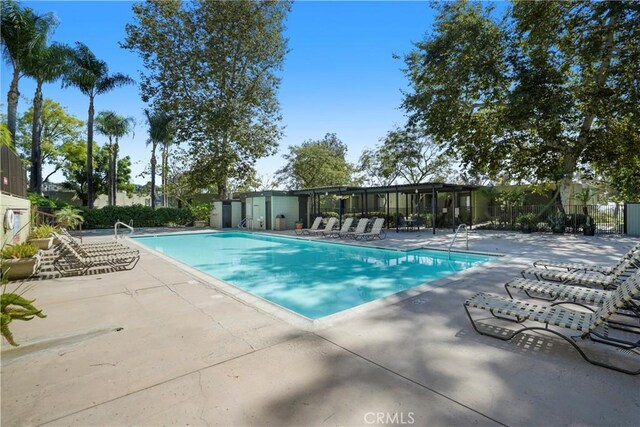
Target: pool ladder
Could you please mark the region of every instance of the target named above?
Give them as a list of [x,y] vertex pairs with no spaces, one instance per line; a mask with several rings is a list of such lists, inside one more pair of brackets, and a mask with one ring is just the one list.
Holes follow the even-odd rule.
[[468,227],[464,224],[460,224],[457,228],[450,244],[448,250],[448,255],[450,260],[451,254],[450,255],[451,249],[457,238],[459,233],[462,229],[464,229],[466,233],[466,248],[468,251],[469,247],[469,232]]
[[114,236],[117,241],[118,235],[118,230],[119,226],[123,226],[129,229],[130,230],[130,234],[131,236],[134,232],[133,224],[133,220],[132,220],[127,224],[123,222],[118,220],[114,225]]

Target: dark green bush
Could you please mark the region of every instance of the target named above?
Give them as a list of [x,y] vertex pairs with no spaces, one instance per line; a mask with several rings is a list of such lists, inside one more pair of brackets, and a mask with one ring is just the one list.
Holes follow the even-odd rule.
[[152,227],[182,225],[191,225],[194,219],[193,215],[189,209],[179,208],[159,208],[154,211],[151,207],[139,205],[131,206],[106,206],[100,209],[95,209],[83,208],[82,214],[85,220],[82,227],[87,229],[98,228],[112,228],[117,220],[129,224],[132,219],[134,227]]
[[27,193],[27,197],[31,202],[35,206],[41,207],[56,208],[62,208],[71,205],[58,199],[50,199],[35,193]]

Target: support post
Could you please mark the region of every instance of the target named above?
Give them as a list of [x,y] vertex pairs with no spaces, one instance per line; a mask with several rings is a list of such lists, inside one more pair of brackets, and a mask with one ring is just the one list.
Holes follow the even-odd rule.
[[434,236],[436,233],[437,207],[437,193],[434,186],[433,188],[432,186],[432,232]]
[[399,230],[399,195],[397,185],[396,188],[396,216],[395,220],[396,226],[396,231],[398,234]]
[[456,213],[455,215],[456,207],[456,192],[457,191],[453,190],[452,209],[452,214],[453,230],[455,234],[456,228]]

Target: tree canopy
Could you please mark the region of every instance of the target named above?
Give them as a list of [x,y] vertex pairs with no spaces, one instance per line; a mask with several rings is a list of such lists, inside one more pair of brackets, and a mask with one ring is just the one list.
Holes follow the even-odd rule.
[[250,176],[256,159],[273,154],[281,134],[279,105],[276,97],[280,79],[276,73],[281,68],[286,51],[287,40],[283,37],[284,21],[290,8],[290,2],[272,1],[213,2],[203,0],[185,2],[175,1],[152,1],[134,4],[135,23],[126,25],[127,38],[122,47],[136,51],[142,57],[146,70],[141,73],[141,96],[155,108],[169,113],[174,117],[175,143],[187,142],[193,159],[189,176],[203,187],[215,183],[219,198],[227,197],[229,180]]
[[346,161],[347,146],[333,133],[328,133],[322,140],[307,140],[299,146],[289,146],[289,153],[283,156],[287,163],[275,173],[278,182],[292,189],[308,188],[339,185],[347,185],[352,184],[352,174],[355,168]]
[[487,173],[492,179],[503,173],[512,179],[536,182],[547,180],[559,181],[563,205],[569,204],[569,186],[580,167],[613,171],[605,166],[618,160],[621,152],[636,153],[631,165],[638,159],[637,138],[629,135],[640,135],[638,76],[640,72],[640,7],[633,1],[608,2],[584,1],[547,2],[515,1],[500,21],[490,5],[459,1],[439,4],[433,33],[424,40],[415,44],[415,50],[405,57],[406,71],[412,90],[405,94],[403,105],[410,114],[412,122],[421,124],[437,143],[455,150],[472,173]]

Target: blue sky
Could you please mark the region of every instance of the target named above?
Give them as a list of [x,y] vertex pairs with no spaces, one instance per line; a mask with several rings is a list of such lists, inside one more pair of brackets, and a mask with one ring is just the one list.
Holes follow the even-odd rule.
[[[356,162],[364,148],[373,147],[393,126],[404,122],[403,112],[399,109],[402,98],[401,89],[407,89],[407,80],[402,72],[403,62],[392,58],[393,52],[402,55],[412,50],[412,42],[421,40],[430,31],[434,15],[427,2],[320,2],[301,1],[294,3],[288,18],[286,36],[289,40],[289,52],[285,60],[279,96],[285,135],[281,141],[278,155],[258,161],[257,170],[262,177],[269,178],[284,162],[282,155],[289,145],[297,145],[308,139],[319,139],[329,132],[334,132],[348,147],[348,161]],[[41,13],[52,11],[56,13],[60,23],[51,40],[71,44],[80,41],[88,45],[97,56],[108,63],[111,72],[123,72],[138,80],[142,63],[135,53],[119,48],[119,43],[125,39],[125,24],[133,21],[130,1],[65,1],[21,2]],[[150,153],[145,143],[147,135],[143,112],[146,105],[141,101],[137,85],[118,89],[96,98],[95,111],[113,110],[123,115],[134,117],[137,123],[134,136],[121,141],[121,155],[130,155],[133,161],[133,182],[146,183],[150,177],[141,178],[137,176],[147,165]],[[44,96],[53,99],[66,107],[70,113],[86,121],[88,101],[76,88],[61,89],[59,82],[43,87]],[[24,112],[30,105],[35,87],[31,79],[21,78],[19,112]],[[2,62],[2,109],[6,111],[6,96],[10,80],[10,68]],[[96,141],[102,145],[106,139],[96,134]],[[63,180],[58,175],[53,181]]]

